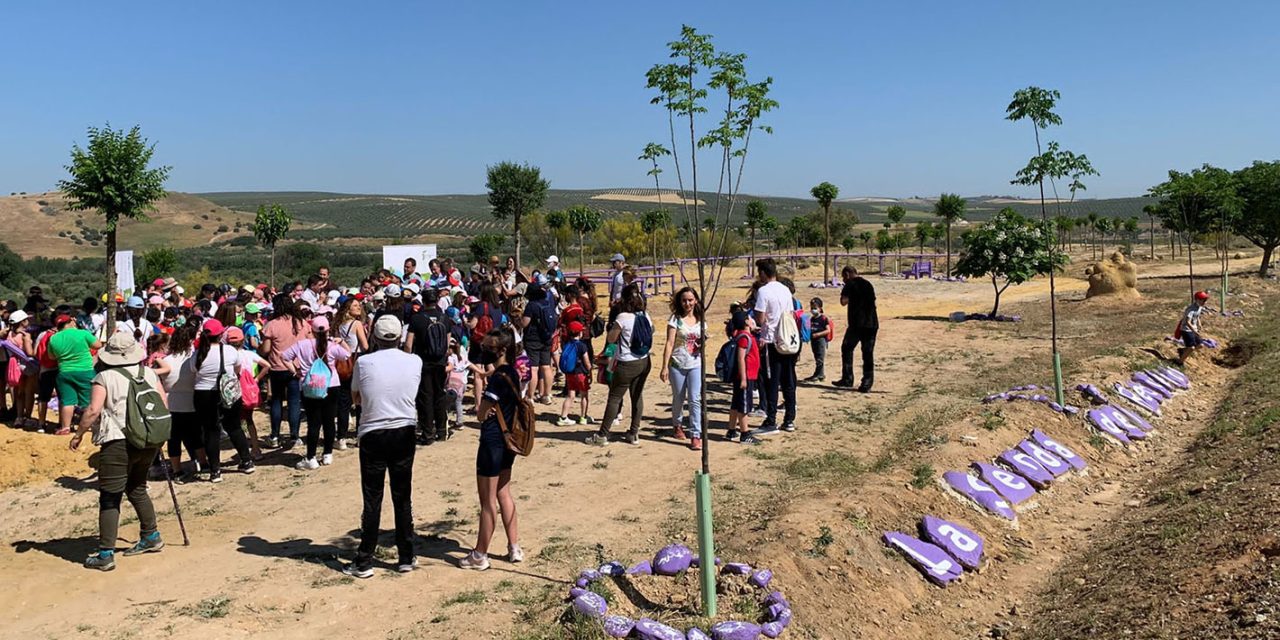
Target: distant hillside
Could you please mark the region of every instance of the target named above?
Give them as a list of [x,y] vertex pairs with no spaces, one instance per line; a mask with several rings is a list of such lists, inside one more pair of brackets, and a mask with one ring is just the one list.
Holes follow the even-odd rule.
[[[468,236],[480,233],[505,233],[510,223],[494,219],[485,194],[416,195],[347,194],[324,192],[216,192],[197,195],[221,206],[244,212],[253,212],[260,204],[279,203],[286,206],[299,220],[314,223],[314,228],[290,233],[291,239],[320,239],[346,237],[396,238],[424,235],[447,235]],[[654,189],[621,188],[590,190],[550,190],[544,209],[561,209],[584,203],[603,212],[606,216],[634,214],[659,207],[659,195]],[[908,210],[907,221],[932,220],[932,201],[925,199],[847,198],[833,205],[856,212],[864,224],[885,221],[884,210],[897,203]],[[1091,210],[1110,217],[1141,216],[1142,198],[1087,200],[1061,206],[1067,215],[1080,216]],[[769,213],[783,222],[818,209],[812,199],[767,196],[740,195],[736,210],[743,211],[748,200],[760,199],[768,205]],[[983,196],[969,199],[970,220],[981,221],[1007,205],[1026,215],[1039,215],[1039,203],[1002,197]],[[662,190],[662,205],[673,210],[678,221],[682,215],[676,190]],[[714,208],[714,194],[698,193],[704,209]],[[1056,205],[1050,205],[1050,216],[1057,214]]]
[[[105,240],[101,235],[104,225],[102,217],[96,211],[76,212],[66,210],[66,199],[59,191],[47,193],[0,197],[0,226],[8,230],[2,241],[12,250],[25,258],[41,256],[50,258],[99,257],[103,254]],[[123,221],[118,232],[119,249],[143,251],[160,246],[180,248],[213,243],[249,234],[252,216],[236,212],[197,196],[181,193],[172,193],[158,203],[149,223]]]

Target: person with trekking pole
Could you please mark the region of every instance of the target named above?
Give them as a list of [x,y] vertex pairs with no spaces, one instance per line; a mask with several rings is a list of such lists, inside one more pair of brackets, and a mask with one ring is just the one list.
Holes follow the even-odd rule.
[[163,550],[164,543],[158,530],[154,506],[147,492],[148,469],[169,437],[170,420],[165,392],[155,372],[141,364],[146,354],[130,332],[118,332],[110,338],[98,356],[103,369],[93,378],[90,401],[69,444],[71,451],[77,451],[86,432],[93,428],[93,442],[100,447],[99,478],[99,549],[83,561],[86,568],[109,571],[115,568],[115,546],[118,532],[121,497],[126,496],[136,512],[140,527],[139,540],[123,554],[129,556]]

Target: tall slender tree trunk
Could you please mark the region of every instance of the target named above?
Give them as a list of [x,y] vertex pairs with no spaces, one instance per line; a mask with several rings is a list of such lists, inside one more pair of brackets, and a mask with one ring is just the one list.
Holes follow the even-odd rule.
[[584,233],[580,230],[578,231],[579,243],[579,263],[580,277],[584,275],[585,264],[584,255],[585,255],[584,248]]
[[824,285],[829,284],[831,280],[828,269],[830,261],[830,257],[829,253],[831,241],[830,234],[830,204],[824,205],[824,269],[823,271]]
[[1276,245],[1268,244],[1263,247],[1262,262],[1258,273],[1260,278],[1266,278],[1269,273],[1271,259]]
[[1192,299],[1194,299],[1194,295],[1196,291],[1194,273],[1192,247],[1192,239],[1188,232],[1186,239],[1186,254],[1189,272],[1189,282]]
[[1155,258],[1155,237],[1156,233],[1154,221],[1154,217],[1150,217],[1150,258],[1153,262]]
[[753,225],[750,229],[751,234],[750,245],[750,262],[747,268],[748,275],[754,277],[754,268],[756,248],[756,230]]
[[276,248],[275,244],[272,244],[271,249],[271,262],[270,267],[271,287],[273,291],[276,286]]
[[951,244],[951,223],[948,218],[945,222],[946,229],[945,232],[946,237],[945,240],[947,257],[946,264],[946,277],[951,278],[951,257],[952,253]]
[[115,334],[115,327],[117,312],[116,289],[118,281],[116,263],[117,237],[115,227],[108,229],[106,240],[106,266],[108,286],[106,328],[105,335],[108,339]]

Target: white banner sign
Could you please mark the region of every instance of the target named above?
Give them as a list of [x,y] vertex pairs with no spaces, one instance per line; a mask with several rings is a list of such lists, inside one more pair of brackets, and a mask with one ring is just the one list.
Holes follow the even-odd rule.
[[416,270],[420,273],[428,272],[427,266],[430,260],[435,259],[437,255],[437,245],[433,244],[426,245],[397,245],[383,246],[383,267],[398,275],[403,275],[404,261],[408,258],[413,258],[417,264]]
[[117,276],[116,292],[130,292],[136,289],[134,271],[134,253],[131,249],[124,251],[117,251],[115,257]]

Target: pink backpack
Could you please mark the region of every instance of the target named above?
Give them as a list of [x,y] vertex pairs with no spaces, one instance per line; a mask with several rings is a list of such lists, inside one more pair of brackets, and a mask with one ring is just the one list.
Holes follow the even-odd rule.
[[239,375],[239,381],[241,389],[243,408],[250,409],[256,408],[259,404],[260,400],[259,386],[253,375],[248,368],[242,368]]

